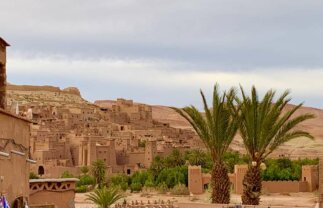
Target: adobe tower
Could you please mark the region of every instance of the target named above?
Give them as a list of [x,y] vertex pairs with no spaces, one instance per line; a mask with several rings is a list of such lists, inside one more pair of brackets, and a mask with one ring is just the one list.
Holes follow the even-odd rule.
[[10,46],[7,42],[0,37],[0,108],[5,109],[6,105],[6,68],[6,47]]

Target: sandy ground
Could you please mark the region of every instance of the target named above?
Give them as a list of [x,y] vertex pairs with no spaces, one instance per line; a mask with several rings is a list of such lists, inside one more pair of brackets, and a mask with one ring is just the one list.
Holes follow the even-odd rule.
[[[292,193],[290,194],[275,194],[263,195],[261,198],[261,204],[264,205],[291,207],[307,207],[311,208],[315,207],[316,202],[317,198],[317,193]],[[209,192],[202,195],[190,196],[177,196],[165,195],[154,193],[147,194],[139,193],[126,193],[126,198],[125,198],[127,202],[136,201],[140,201],[147,202],[148,200],[152,202],[156,200],[158,201],[161,200],[167,201],[169,200],[174,203],[179,202],[190,202],[195,203],[193,202],[204,203],[209,203],[210,196]],[[91,204],[90,202],[86,201],[86,194],[76,194],[76,208],[95,208],[95,205]],[[240,195],[232,194],[231,199],[231,204],[240,204],[241,200]],[[120,202],[123,202],[123,198]]]

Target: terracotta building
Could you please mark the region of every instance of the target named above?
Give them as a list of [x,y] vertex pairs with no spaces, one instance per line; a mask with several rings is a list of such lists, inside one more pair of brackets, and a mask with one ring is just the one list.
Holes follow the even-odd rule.
[[33,163],[34,161],[30,159],[29,143],[30,137],[30,121],[9,112],[4,109],[6,105],[6,47],[10,46],[0,37],[0,194],[5,196],[12,207],[22,207],[25,202],[28,202],[29,192],[29,163]]

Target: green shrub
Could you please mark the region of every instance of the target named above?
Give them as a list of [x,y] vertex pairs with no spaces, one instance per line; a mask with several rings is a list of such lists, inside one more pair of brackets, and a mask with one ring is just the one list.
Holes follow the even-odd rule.
[[128,183],[124,182],[120,184],[120,189],[124,191],[126,191],[127,190],[129,186],[128,187]]
[[75,178],[75,176],[68,171],[64,171],[61,177],[62,178]]
[[281,158],[277,159],[267,159],[265,162],[266,166],[266,170],[262,172],[262,176],[264,181],[281,180],[300,180],[301,178],[302,166],[305,165],[318,165],[318,159],[305,159],[291,160],[288,158]]
[[84,167],[80,167],[82,168],[80,169],[82,174],[85,175],[87,175],[88,174],[90,170],[87,166],[82,166]]
[[29,179],[39,179],[40,177],[33,172],[30,172],[29,177]]
[[76,193],[86,193],[87,191],[87,186],[85,185],[81,185],[83,186],[76,187],[75,190]]
[[189,191],[187,187],[183,184],[178,184],[171,189],[171,194],[176,195],[189,195]]
[[79,178],[80,179],[76,184],[77,186],[90,185],[94,185],[95,183],[95,178],[92,176],[88,175],[84,175]]
[[142,189],[142,184],[137,182],[135,182],[131,184],[130,189],[131,187],[131,192],[140,192]]
[[167,184],[164,182],[163,182],[159,184],[157,188],[158,192],[161,194],[166,194],[168,190]]
[[156,180],[156,184],[165,183],[168,187],[169,188],[173,188],[175,185],[180,184],[188,184],[188,170],[187,166],[177,166],[179,167],[171,168],[167,168],[161,171],[158,175]]
[[150,188],[155,186],[153,180],[151,179],[147,179],[144,185],[144,187],[149,187]]

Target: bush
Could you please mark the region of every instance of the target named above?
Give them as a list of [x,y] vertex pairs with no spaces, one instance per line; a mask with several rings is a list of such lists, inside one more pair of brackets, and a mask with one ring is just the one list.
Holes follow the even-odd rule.
[[183,184],[176,184],[178,185],[174,186],[175,187],[171,189],[171,194],[176,195],[189,195],[189,191],[187,187]]
[[75,176],[68,171],[64,171],[61,177],[62,178],[75,178]]
[[137,182],[135,182],[131,184],[130,189],[131,187],[131,192],[140,192],[142,189],[142,184]]
[[128,183],[124,182],[120,184],[120,189],[124,191],[126,191],[127,190],[129,186],[128,187]]
[[150,188],[155,186],[153,180],[151,179],[147,179],[144,185],[144,187],[149,187]]
[[39,179],[40,177],[33,172],[30,172],[29,177],[29,179]]
[[78,193],[86,193],[87,191],[87,186],[85,185],[81,185],[83,186],[79,186],[75,188],[75,192]]
[[140,183],[142,187],[143,186],[144,186],[146,181],[149,179],[152,179],[152,174],[150,172],[146,171],[141,171],[139,172],[140,171],[136,172],[132,175],[131,179],[131,183]]
[[87,185],[85,186],[90,185],[94,185],[95,183],[95,178],[92,176],[86,175],[84,175],[79,178],[80,180],[75,184],[78,186],[80,186]]
[[281,158],[277,159],[267,159],[265,162],[266,166],[266,170],[262,172],[262,176],[264,181],[281,180],[300,180],[301,178],[302,166],[305,165],[317,165],[318,163],[318,159],[310,160],[312,159],[305,159],[291,160],[288,158]]
[[166,194],[168,190],[167,184],[164,182],[159,184],[157,189],[160,194]]
[[188,184],[188,170],[187,166],[180,166],[173,168],[167,168],[161,171],[158,175],[156,180],[156,184],[167,183],[165,184],[169,187],[167,188],[172,188],[176,185],[181,183],[182,184]]

